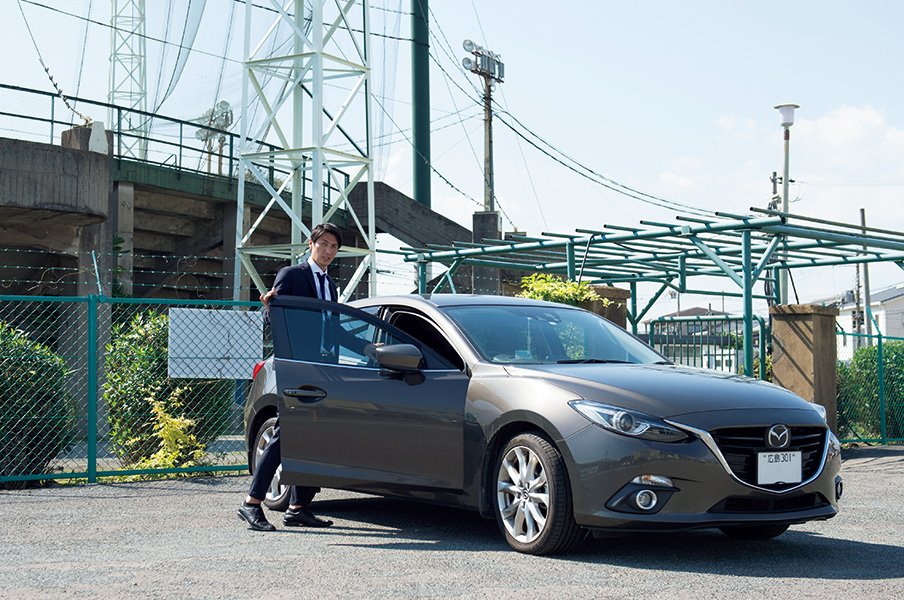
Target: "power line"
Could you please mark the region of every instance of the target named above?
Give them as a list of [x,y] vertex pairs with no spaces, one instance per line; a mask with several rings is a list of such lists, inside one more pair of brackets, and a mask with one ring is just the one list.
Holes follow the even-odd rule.
[[448,185],[454,190],[477,205],[482,207],[482,203],[478,201],[457,187],[452,182],[436,169],[434,165],[428,161],[426,159],[415,146],[411,140],[401,129],[379,100],[374,99],[376,102],[396,128],[405,138],[417,154],[430,166],[431,170],[435,173]]
[[145,34],[141,35],[132,31],[124,30],[109,24],[53,7],[31,0],[17,0],[21,3],[22,2],[60,14],[92,23],[111,30],[119,31],[144,38],[151,41],[185,50],[218,59],[224,59],[237,64],[242,64],[242,61],[235,60],[220,56],[216,54],[184,46],[182,44],[168,41]]
[[17,4],[27,30],[37,54],[40,63],[48,77],[52,85],[61,99],[69,110],[83,119],[85,125],[91,124],[92,119],[84,115],[73,107],[64,93],[62,89],[58,86],[44,61],[39,48],[21,4],[22,0],[18,0]]
[[[498,119],[511,130],[539,151],[568,169],[585,178],[612,191],[639,201],[674,211],[679,210],[674,207],[642,196],[632,192],[630,188],[617,183],[608,183],[609,179],[599,175],[583,166],[589,172],[602,178],[603,181],[598,180],[568,163],[544,149],[536,142],[526,136],[516,128],[500,116],[496,115]],[[699,215],[709,216],[713,213],[692,207],[684,207],[680,212],[688,212]]]
[[540,146],[499,115],[496,117],[516,134],[539,150],[544,154],[586,178],[613,191],[649,204],[675,211],[711,216],[713,212],[693,206],[680,203],[647,193],[628,186],[593,170],[557,148],[526,126],[508,110],[501,109],[501,113],[511,117],[518,125],[543,144],[578,167],[572,166]]

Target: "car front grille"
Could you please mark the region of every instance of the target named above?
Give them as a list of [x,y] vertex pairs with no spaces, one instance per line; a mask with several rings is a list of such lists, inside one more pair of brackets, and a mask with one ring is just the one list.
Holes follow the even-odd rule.
[[766,498],[760,497],[729,497],[712,507],[709,512],[716,513],[764,513],[789,512],[819,508],[830,504],[823,495],[818,493],[809,493],[787,497]]
[[[718,429],[710,432],[734,475],[744,482],[756,486],[756,478],[757,452],[774,451],[765,444],[767,427],[739,427]],[[797,427],[791,426],[791,443],[785,450],[789,451],[800,450],[802,454],[802,480],[805,481],[811,478],[820,468],[826,442],[826,429],[821,427]],[[757,486],[778,491],[799,485],[792,482],[792,484],[772,484]]]

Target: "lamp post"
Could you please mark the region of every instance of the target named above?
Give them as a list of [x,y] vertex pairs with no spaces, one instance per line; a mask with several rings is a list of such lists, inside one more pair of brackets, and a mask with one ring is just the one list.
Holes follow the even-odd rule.
[[[779,110],[781,118],[781,125],[784,131],[784,164],[782,184],[783,183],[782,212],[787,214],[789,209],[789,200],[788,196],[790,179],[789,178],[789,158],[790,128],[793,124],[794,120],[794,111],[800,106],[795,104],[788,103],[775,106],[775,109]],[[787,269],[780,270],[780,304],[788,304],[788,273]],[[787,260],[787,252],[783,252],[783,260]]]
[[463,47],[465,51],[473,54],[474,58],[466,57],[461,61],[464,68],[482,77],[484,81],[484,130],[485,136],[484,181],[484,211],[489,212],[495,211],[494,200],[492,132],[491,121],[492,117],[491,98],[494,82],[502,82],[504,77],[504,65],[501,60],[501,56],[476,44],[470,40],[464,40]]
[[[485,140],[484,167],[484,201],[483,212],[475,212],[472,217],[472,241],[479,244],[488,239],[498,239],[502,236],[499,215],[495,208],[492,133],[492,107],[491,96],[495,82],[502,82],[504,77],[504,65],[501,60],[501,56],[476,44],[470,40],[464,40],[463,45],[464,50],[472,54],[474,58],[466,57],[461,61],[464,68],[482,77],[484,85],[484,136]],[[481,294],[498,295],[501,290],[500,270],[494,267],[474,266],[472,270],[472,292]]]

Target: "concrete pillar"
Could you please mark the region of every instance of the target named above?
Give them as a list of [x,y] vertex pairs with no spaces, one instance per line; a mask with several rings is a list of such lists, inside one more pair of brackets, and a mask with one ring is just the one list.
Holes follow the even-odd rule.
[[[99,295],[110,296],[112,292],[113,270],[113,233],[116,227],[111,216],[116,214],[115,196],[112,192],[111,163],[112,132],[105,132],[100,122],[87,127],[78,127],[62,132],[61,144],[64,148],[80,151],[71,155],[75,162],[71,172],[80,183],[76,195],[79,204],[105,206],[107,219],[80,227],[77,234],[77,252],[79,276],[76,292],[77,296]],[[66,317],[61,324],[59,334],[61,354],[68,355],[67,366],[75,373],[68,383],[74,398],[84,398],[87,406],[88,326],[88,305],[83,303],[69,305],[65,312]],[[98,306],[96,329],[96,382],[99,397],[104,376],[105,349],[111,338],[112,313],[110,304],[102,303]],[[98,437],[105,438],[107,430],[106,405],[97,397],[97,415],[79,415],[79,436],[87,433],[87,419],[96,418]],[[95,158],[98,154],[105,155],[105,160]]]
[[135,199],[134,184],[129,182],[114,182],[111,205],[111,218],[115,231],[112,243],[114,278],[116,284],[114,294],[129,297],[133,295],[134,243],[134,211]]
[[[234,205],[225,204],[220,207],[222,211],[223,261],[224,268],[223,291],[223,299],[233,300],[233,292],[232,287],[234,279],[234,273],[236,269],[241,269],[241,264],[235,260],[236,212]],[[238,299],[247,302],[250,298],[251,279],[249,275],[244,270],[240,282],[241,291]],[[243,214],[242,232],[246,232],[250,228],[251,216],[250,206],[246,205]]]
[[630,291],[612,286],[596,285],[593,288],[603,300],[597,300],[586,303],[582,307],[598,314],[611,321],[623,329],[627,329],[627,307],[631,295]]
[[837,308],[814,305],[781,305],[770,308],[773,321],[773,356],[772,361],[773,381],[807,400],[821,405],[826,408],[828,422],[833,431],[837,431],[837,399],[836,366],[837,359],[835,321],[839,312]]
[[[472,222],[472,242],[482,244],[484,239],[500,239],[501,234],[499,213],[495,211],[489,212],[474,212]],[[487,267],[473,266],[473,280],[472,289],[474,294],[500,295],[501,291],[500,280],[500,269],[493,267]]]

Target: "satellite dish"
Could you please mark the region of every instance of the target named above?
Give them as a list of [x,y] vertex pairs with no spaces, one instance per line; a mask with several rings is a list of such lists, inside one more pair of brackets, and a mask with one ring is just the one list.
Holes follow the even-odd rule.
[[474,66],[474,62],[471,58],[465,57],[462,61],[462,65],[465,69],[470,70],[472,70]]
[[475,45],[471,40],[467,39],[466,38],[463,42],[463,47],[466,52],[473,52]]

